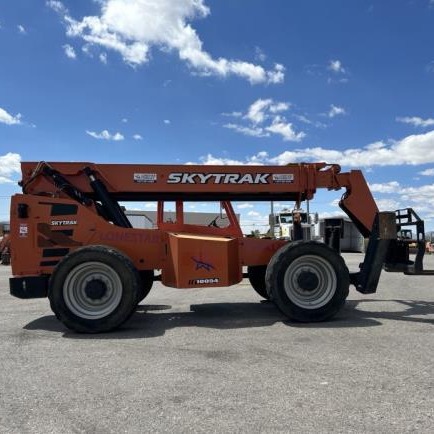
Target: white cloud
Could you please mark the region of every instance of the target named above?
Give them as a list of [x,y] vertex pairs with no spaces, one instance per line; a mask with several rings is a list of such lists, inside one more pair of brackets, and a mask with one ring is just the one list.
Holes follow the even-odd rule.
[[260,47],[256,46],[255,49],[255,59],[261,62],[263,62],[265,61],[267,57],[265,53]]
[[144,208],[150,210],[157,210],[157,203],[155,202],[149,202],[144,204]]
[[[280,64],[276,63],[274,66],[274,70],[268,71],[267,70],[266,75],[267,79],[266,82],[272,84],[280,84],[284,82],[285,74],[284,76],[285,68],[282,64]],[[255,83],[251,81],[253,85]],[[262,82],[263,80],[259,81]]]
[[74,49],[71,45],[67,44],[65,44],[64,46],[63,44],[63,48],[66,56],[71,59],[76,59],[76,53]]
[[330,60],[328,67],[329,70],[335,73],[338,73],[345,74],[346,72],[345,68],[342,66],[342,62],[339,60]]
[[99,54],[99,59],[103,64],[107,64],[107,53],[104,52]]
[[56,12],[60,14],[64,14],[68,13],[67,9],[66,8],[61,1],[53,0],[47,0],[45,4]]
[[0,123],[3,123],[9,125],[16,125],[21,124],[21,117],[22,117],[20,113],[14,116],[9,113],[4,109],[0,107]]
[[253,208],[253,205],[249,203],[244,203],[240,204],[237,204],[237,208],[240,209],[241,209]]
[[300,121],[309,125],[311,125],[313,122],[305,116],[303,115],[295,115],[296,118]]
[[300,141],[306,134],[302,132],[296,133],[293,128],[293,124],[288,122],[282,114],[284,112],[289,110],[291,104],[287,102],[277,102],[272,99],[258,99],[249,106],[245,115],[240,112],[234,112],[229,115],[240,119],[240,123],[228,123],[222,126],[245,135],[255,137],[268,137],[272,134],[281,136],[284,141]]
[[139,134],[134,134],[133,137],[134,140],[143,140],[143,137]]
[[434,198],[434,184],[429,184],[431,185],[427,185],[416,187],[411,187],[403,188],[401,192],[403,199],[415,202],[422,202],[431,204]]
[[[215,157],[211,154],[207,154],[207,155],[200,158],[200,164],[207,165],[238,165],[247,164],[244,162],[239,160],[235,160],[224,158]],[[188,162],[185,164],[196,164],[198,163],[192,162]]]
[[74,19],[60,1],[48,1],[47,5],[60,14],[67,28],[67,35],[71,37],[78,37],[84,40],[86,44],[97,45],[118,52],[129,65],[136,66],[149,62],[151,49],[156,48],[165,52],[176,51],[181,59],[197,74],[206,76],[210,75],[222,77],[233,75],[246,79],[252,84],[265,83],[277,84],[283,82],[285,68],[280,64],[275,64],[272,69],[267,70],[262,66],[239,60],[230,60],[223,57],[214,58],[203,49],[203,43],[196,31],[190,23],[196,19],[207,17],[210,13],[209,7],[205,5],[205,0],[141,0],[98,0],[102,10],[100,16],[86,16],[79,20]]
[[267,137],[271,135],[262,128],[258,127],[254,127],[244,126],[232,123],[222,125],[226,128],[231,129],[235,131],[248,136],[257,137]]
[[[268,153],[263,150],[255,155],[249,157],[244,160],[235,160],[233,159],[216,157],[211,154],[208,154],[200,158],[200,164],[209,165],[257,165],[270,164]],[[193,162],[189,162],[185,164],[198,164]]]
[[398,117],[397,116],[396,121],[412,125],[416,127],[427,127],[434,126],[434,120],[433,118],[423,119],[419,117]]
[[434,212],[432,206],[433,201],[434,203],[434,184],[429,184],[416,187],[409,187],[403,189],[400,198],[405,207],[411,206],[425,219],[434,217]]
[[319,212],[318,214],[318,218],[321,219],[332,218],[343,217],[347,217],[347,215],[339,208],[338,208],[334,211],[327,211]]
[[386,144],[382,142],[377,142],[362,148],[357,148],[342,150],[327,149],[320,147],[308,148],[291,151],[286,151],[270,160],[270,162],[277,164],[285,164],[298,161],[323,161],[337,163],[343,166],[354,167],[388,166],[405,165],[416,165],[434,162],[434,131],[423,134],[415,135],[411,135],[404,138],[391,144]]
[[346,83],[350,80],[348,78],[349,74],[347,68],[344,68],[341,61],[339,60],[330,60],[327,69],[330,73],[330,74],[327,79],[327,83],[329,84],[336,83]]
[[286,102],[275,102],[271,99],[258,99],[250,106],[244,118],[248,120],[255,124],[263,123],[266,119],[270,118],[270,114],[275,114],[286,111],[290,108],[290,103]]
[[404,207],[409,205],[402,205],[400,201],[398,200],[388,198],[386,199],[383,198],[379,199],[376,198],[375,200],[378,207],[380,211],[387,211],[396,210]]
[[344,115],[346,114],[346,110],[342,107],[336,106],[332,104],[330,105],[330,109],[327,115],[328,115],[329,118],[333,118],[339,115]]
[[271,113],[275,114],[281,112],[287,111],[290,107],[290,104],[286,102],[278,102],[270,105],[269,109]]
[[265,128],[265,130],[278,135],[281,135],[284,141],[293,141],[297,142],[302,141],[300,140],[306,136],[304,132],[295,133],[295,132],[291,123],[288,123],[275,119],[271,125]]
[[9,183],[16,182],[11,178],[14,174],[18,174],[21,172],[21,168],[20,164],[21,162],[21,158],[20,154],[8,152],[7,154],[0,156],[0,184],[5,183]]
[[262,215],[259,212],[255,211],[250,211],[246,214],[250,217],[259,217]]
[[348,83],[349,79],[349,73],[348,69],[343,67],[341,60],[330,60],[327,65],[319,64],[310,64],[305,66],[304,69],[308,75],[315,77],[326,77],[328,84],[339,83]]
[[432,169],[427,169],[421,172],[419,172],[420,175],[427,176],[434,176],[434,168],[430,168]]
[[90,45],[86,44],[82,46],[81,49],[85,54],[91,58],[93,58],[94,57],[92,51],[92,47]]
[[271,105],[272,101],[271,99],[262,100],[264,99],[259,99],[253,103],[249,108],[245,118],[251,121],[252,123],[257,124],[264,122],[266,115],[265,111]]
[[378,183],[369,185],[371,192],[376,193],[389,193],[387,194],[394,193],[398,193],[401,191],[401,187],[399,183],[396,181],[391,181],[391,182],[380,184]]
[[111,134],[108,130],[104,130],[99,133],[91,131],[86,130],[86,133],[92,137],[98,139],[103,140],[107,140],[120,141],[124,140],[124,136],[121,133],[117,132],[115,134]]
[[252,165],[253,164],[260,164],[258,165],[264,164],[264,161],[266,161],[268,157],[268,153],[265,151],[260,151],[255,155],[250,157],[249,159]]
[[301,122],[307,124],[307,125],[311,125],[317,128],[326,128],[327,126],[326,124],[315,120],[316,121],[313,121],[308,118],[304,115],[300,115],[294,114],[294,117]]
[[219,158],[209,154],[201,158],[202,164],[233,164],[237,165],[252,164],[271,164],[284,165],[289,163],[306,162],[320,162],[335,163],[345,167],[356,168],[368,168],[376,166],[385,166],[416,165],[434,163],[434,130],[423,134],[415,135],[411,135],[397,141],[388,144],[381,142],[376,142],[361,148],[351,148],[343,150],[333,149],[328,149],[321,147],[316,147],[296,149],[289,151],[285,151],[275,156],[270,156],[265,152],[261,152],[255,155],[248,157],[243,160],[234,160],[223,158]]
[[121,121],[123,123],[127,123],[128,121],[128,119],[126,118],[122,118]]
[[238,111],[233,111],[235,112],[227,113],[223,113],[221,114],[222,116],[231,117],[239,118],[243,116],[243,113]]
[[163,122],[165,123],[163,124],[170,125],[171,123],[171,121],[167,119],[166,118]]
[[24,26],[20,24],[21,25],[17,25],[17,28],[20,34],[27,34],[27,32]]

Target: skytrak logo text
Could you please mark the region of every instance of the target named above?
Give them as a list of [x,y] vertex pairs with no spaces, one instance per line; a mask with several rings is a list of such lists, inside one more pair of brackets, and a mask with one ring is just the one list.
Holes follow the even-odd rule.
[[170,173],[168,177],[167,183],[172,184],[268,184],[269,173],[255,173],[251,174],[249,173],[245,174],[235,173],[211,173],[207,174],[201,173],[183,173]]

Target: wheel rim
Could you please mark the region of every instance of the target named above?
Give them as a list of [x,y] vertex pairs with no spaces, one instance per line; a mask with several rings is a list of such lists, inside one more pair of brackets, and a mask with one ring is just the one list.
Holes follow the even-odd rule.
[[109,266],[100,262],[87,262],[79,265],[69,272],[63,286],[63,297],[68,308],[76,315],[84,319],[100,319],[105,317],[114,311],[120,303],[122,296],[122,283],[118,274]]
[[337,283],[337,278],[336,273],[332,265],[325,259],[321,257],[313,255],[305,255],[296,259],[289,264],[284,276],[284,289],[286,294],[291,301],[298,306],[305,309],[317,309],[327,304],[332,298],[336,291]]

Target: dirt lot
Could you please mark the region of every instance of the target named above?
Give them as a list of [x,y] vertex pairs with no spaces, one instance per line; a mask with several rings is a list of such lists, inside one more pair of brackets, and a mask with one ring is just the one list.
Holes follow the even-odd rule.
[[[262,301],[246,282],[231,288],[194,290],[173,290],[156,283],[148,298],[144,300],[133,317],[122,329],[108,334],[92,336],[71,333],[56,320],[49,308],[48,299],[20,300],[10,297],[8,287],[9,267],[0,267],[0,432],[4,433],[213,432],[313,432],[433,432],[434,422],[434,278],[383,273],[378,294],[363,296],[352,290],[345,308],[332,322],[310,325],[287,322],[271,303]],[[349,254],[345,257],[353,270],[361,260],[361,255]],[[427,265],[434,269],[434,255],[427,257]]]

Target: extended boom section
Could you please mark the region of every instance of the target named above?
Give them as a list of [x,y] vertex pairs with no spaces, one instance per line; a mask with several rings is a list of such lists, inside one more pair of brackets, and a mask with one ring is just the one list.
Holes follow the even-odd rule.
[[[95,192],[90,184],[87,173],[92,172],[105,186],[112,199],[120,201],[140,200],[145,197],[150,200],[238,200],[266,200],[270,199],[301,200],[312,199],[317,188],[341,189],[351,183],[350,176],[337,176],[341,170],[338,165],[328,165],[324,163],[292,164],[281,166],[227,166],[108,164],[78,163],[29,163],[23,162],[22,167],[23,178],[22,180],[23,192],[27,194],[43,194],[68,195],[72,187],[87,197],[94,198]],[[58,176],[69,184],[64,183],[58,187],[55,182]]]
[[[380,213],[363,175],[360,171],[341,172],[340,165],[321,163],[303,163],[280,166],[234,166],[110,164],[51,162],[22,162],[22,194],[13,195],[11,202],[11,259],[13,276],[10,280],[11,293],[20,298],[48,297],[52,308],[58,318],[74,331],[94,333],[114,329],[126,321],[149,292],[155,279],[167,286],[179,288],[221,287],[235,285],[246,276],[259,296],[272,300],[288,318],[298,321],[322,321],[333,317],[343,306],[351,283],[362,293],[375,292],[382,269],[410,274],[431,274],[423,268],[423,223],[413,211]],[[358,272],[350,274],[340,253],[324,243],[317,242],[245,237],[230,201],[292,201],[299,205],[304,201],[313,199],[318,189],[343,190],[340,206],[369,241],[366,256]],[[153,227],[143,229],[133,228],[120,202],[157,202],[156,222]],[[184,202],[199,202],[219,201],[221,212],[206,224],[189,223],[184,217]],[[410,260],[408,242],[398,235],[406,225],[416,225],[418,251],[414,262]],[[167,218],[167,202],[175,202],[175,210],[171,218]]]

